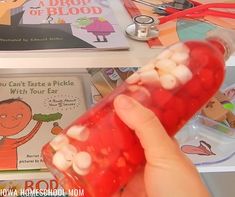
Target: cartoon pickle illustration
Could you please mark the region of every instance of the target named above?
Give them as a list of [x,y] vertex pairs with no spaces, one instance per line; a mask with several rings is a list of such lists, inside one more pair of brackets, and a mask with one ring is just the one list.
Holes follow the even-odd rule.
[[181,146],[181,149],[184,153],[189,154],[194,154],[208,156],[212,155],[216,155],[211,149],[211,145],[206,142],[202,140],[200,141],[199,142],[200,146],[189,145],[185,145]]
[[0,0],[0,24],[5,25],[11,25],[11,10],[18,7],[22,6],[23,4],[26,0]]
[[[43,122],[48,122],[57,120],[61,118],[63,114],[57,113],[46,115],[40,114],[36,114],[32,117],[32,110],[29,104],[19,99],[7,99],[9,100],[4,100],[0,102],[0,137],[1,135],[0,144],[0,169],[8,169],[10,170],[17,169],[17,148],[33,138],[36,133],[37,133]],[[31,132],[22,137],[16,138],[8,138],[21,132],[29,124],[32,119],[37,121]]]
[[[87,30],[87,32],[89,32],[96,36],[96,39],[98,39],[94,42],[108,42],[107,37],[105,37],[109,35],[114,32],[115,32],[113,27],[105,18],[101,17],[92,17],[90,18],[84,17],[76,20],[77,27],[83,29]],[[101,36],[102,40],[100,38]]]

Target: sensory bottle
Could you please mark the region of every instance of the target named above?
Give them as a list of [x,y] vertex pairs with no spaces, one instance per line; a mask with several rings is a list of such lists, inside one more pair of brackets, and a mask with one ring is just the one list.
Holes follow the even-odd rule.
[[133,130],[127,127],[119,118],[116,114],[113,106],[113,102],[116,96],[120,94],[125,94],[137,100],[143,105],[153,111],[159,119],[169,135],[172,136],[183,127],[188,120],[217,92],[223,81],[225,73],[225,60],[229,57],[233,50],[234,34],[225,32],[221,34],[217,32],[206,39],[197,41],[187,41],[175,44],[165,49],[154,59],[149,63],[139,69],[109,95],[102,100],[83,115],[70,124],[64,131],[43,147],[43,158],[50,171],[54,174],[58,181],[71,196],[76,196],[74,191],[81,191],[85,197],[110,197],[127,183],[138,170],[142,169],[146,162],[143,149]]

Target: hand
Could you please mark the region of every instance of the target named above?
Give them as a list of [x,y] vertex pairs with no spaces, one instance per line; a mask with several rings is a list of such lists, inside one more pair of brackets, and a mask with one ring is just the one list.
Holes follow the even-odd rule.
[[116,194],[117,196],[128,197],[146,197],[144,196],[153,197],[189,197],[209,197],[210,195],[205,186],[204,186],[196,169],[189,159],[181,152],[177,143],[173,139],[169,137],[158,119],[153,112],[146,108],[130,97],[124,95],[120,95],[114,100],[114,105],[116,112],[123,122],[136,132],[137,137],[139,138],[142,146],[144,148],[146,160],[146,165],[144,171],[136,175],[130,182],[121,194]]

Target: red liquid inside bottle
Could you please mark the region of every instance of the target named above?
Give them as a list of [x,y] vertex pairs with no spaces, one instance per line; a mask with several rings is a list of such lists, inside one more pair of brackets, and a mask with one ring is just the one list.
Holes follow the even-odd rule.
[[[223,81],[225,69],[223,53],[224,49],[223,43],[212,39],[207,41],[189,41],[177,44],[170,47],[164,51],[154,60],[151,63],[140,69],[129,78],[110,95],[105,98],[99,103],[65,129],[62,135],[58,136],[43,148],[43,155],[46,164],[59,181],[60,184],[68,191],[85,189],[85,197],[109,197],[116,192],[128,182],[138,170],[144,166],[145,162],[145,158],[144,153],[139,141],[132,130],[127,127],[116,115],[113,106],[113,101],[116,96],[120,94],[125,94],[134,98],[153,111],[158,117],[169,135],[172,136],[213,96],[219,88]],[[74,196],[72,192],[68,194]]]

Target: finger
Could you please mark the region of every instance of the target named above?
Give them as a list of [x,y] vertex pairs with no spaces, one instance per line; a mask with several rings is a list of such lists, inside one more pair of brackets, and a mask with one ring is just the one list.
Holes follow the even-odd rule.
[[136,196],[141,197],[146,197],[146,193],[144,179],[144,172],[142,169],[141,171],[136,173],[134,176],[128,183],[125,187],[122,193],[121,197],[132,197]]
[[114,107],[117,114],[124,123],[129,127],[135,131],[145,151],[151,151],[155,150],[159,153],[160,150],[164,151],[169,150],[170,150],[170,146],[172,149],[172,144],[174,144],[171,139],[167,134],[160,122],[154,114],[153,112],[146,108],[136,101],[130,97],[123,95],[118,95],[114,101]]

